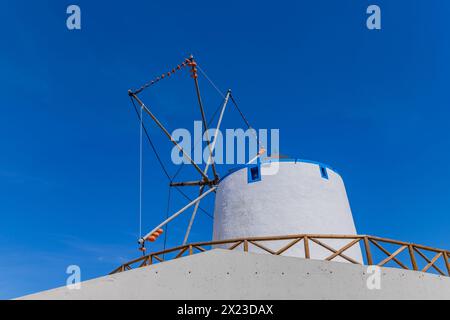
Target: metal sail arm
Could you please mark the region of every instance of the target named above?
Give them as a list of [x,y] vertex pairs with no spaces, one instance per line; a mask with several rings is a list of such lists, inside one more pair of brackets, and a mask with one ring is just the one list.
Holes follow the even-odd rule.
[[[198,201],[195,205],[188,227],[186,232],[185,237],[183,241],[183,245],[185,245],[187,243],[190,233],[191,229],[197,213],[200,203],[200,201]],[[201,196],[203,194],[205,187],[206,186],[201,186],[199,192],[199,196]]]
[[[208,147],[210,156],[212,156],[213,151],[211,146],[211,142],[208,131],[208,126],[207,124],[205,112],[202,101],[200,91],[198,80],[197,68],[197,64],[194,59],[192,55],[189,59],[190,61],[188,65],[191,67],[191,76],[194,80],[196,92],[197,97],[201,115],[202,119],[203,126],[205,131],[207,145]],[[215,181],[219,181],[219,177],[216,170],[216,169],[214,161],[211,165]]]
[[217,140],[217,137],[220,130],[220,128],[222,121],[229,99],[231,95],[231,89],[229,89],[224,99],[224,101],[221,110],[216,128],[214,135],[214,139],[209,156],[207,162],[207,167],[211,162],[211,165],[214,165],[214,162],[212,158],[212,153],[214,152]]
[[159,229],[161,228],[167,224],[192,206],[197,204],[198,203],[205,197],[217,189],[217,187],[213,187],[192,201],[184,207],[165,220],[152,230],[143,237],[140,240],[141,245],[145,240],[146,239]]
[[[218,178],[213,180],[192,181],[180,182],[170,182],[170,186],[174,187],[179,186],[203,186],[207,185],[210,186],[218,183]],[[220,114],[217,126],[213,137],[217,137],[221,124],[227,104],[228,104],[229,98],[231,94],[231,90],[228,90],[227,94],[224,99],[223,105],[222,105]],[[206,174],[209,168],[214,162],[212,158],[212,153],[214,152],[216,144],[216,138],[215,138],[212,144],[211,149],[211,153],[210,153],[207,161],[206,166],[203,172]],[[194,215],[195,217],[195,212]]]
[[[217,139],[216,138],[220,129],[221,124],[229,98],[231,94],[231,90],[228,90],[228,91],[224,99],[224,101],[219,118],[215,133],[215,137],[214,140],[209,157],[207,162],[206,167],[204,172],[206,172],[210,163],[214,164],[214,161],[212,159],[212,152],[214,151]],[[196,205],[194,209],[187,229],[183,243],[184,244],[186,244],[188,240],[191,229],[197,213],[199,207],[200,201],[196,204]],[[205,185],[201,185],[199,192],[199,195],[202,195],[203,191],[204,191]]]
[[208,177],[194,161],[184,150],[176,141],[167,130],[161,123],[145,105],[137,96],[137,95],[130,91],[129,90],[129,95],[136,100],[143,109],[153,120],[157,125],[165,134],[169,139],[179,150],[189,161],[194,167],[202,176],[206,181],[210,181]]

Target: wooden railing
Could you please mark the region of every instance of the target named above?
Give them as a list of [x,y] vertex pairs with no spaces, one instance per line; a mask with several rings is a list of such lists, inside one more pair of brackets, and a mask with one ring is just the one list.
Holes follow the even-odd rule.
[[[365,235],[334,235],[302,234],[298,235],[241,238],[226,240],[194,243],[152,253],[126,263],[115,269],[110,274],[121,272],[154,264],[209,250],[214,246],[225,247],[230,250],[241,248],[247,253],[252,246],[260,250],[275,255],[281,255],[295,246],[302,246],[303,258],[311,259],[311,246],[321,247],[331,254],[322,260],[331,261],[339,257],[344,260],[354,264],[362,264],[343,253],[351,248],[360,245],[366,265],[388,266],[436,274],[444,276],[450,276],[450,251],[394,240]],[[348,242],[340,248],[334,248],[325,242],[334,239],[340,239]],[[282,243],[281,247],[276,250],[272,248],[277,241]],[[266,245],[270,241],[270,248]]]

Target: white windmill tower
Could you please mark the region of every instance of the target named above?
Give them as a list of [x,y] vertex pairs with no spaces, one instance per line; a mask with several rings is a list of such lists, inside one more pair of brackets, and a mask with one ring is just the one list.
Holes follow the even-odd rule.
[[[233,172],[221,180],[219,184],[215,203],[214,240],[220,240],[245,237],[272,236],[279,236],[291,234],[326,234],[357,235],[343,180],[339,174],[327,165],[299,159],[278,159],[256,165],[247,166]],[[323,259],[329,256],[329,251],[317,244],[312,244],[309,250],[309,257],[313,259]],[[363,262],[360,247],[356,245],[346,251],[347,256],[358,262]],[[304,257],[306,252],[304,246],[293,246],[284,255]],[[341,247],[346,244],[346,239],[330,239],[325,242],[329,245],[335,247]],[[275,250],[284,243],[277,241],[273,243],[267,242],[267,248]],[[265,252],[261,248],[253,247],[248,251]],[[336,260],[345,261],[340,256]],[[276,166],[275,175],[273,172],[272,168]],[[286,239],[285,244],[290,243]]]

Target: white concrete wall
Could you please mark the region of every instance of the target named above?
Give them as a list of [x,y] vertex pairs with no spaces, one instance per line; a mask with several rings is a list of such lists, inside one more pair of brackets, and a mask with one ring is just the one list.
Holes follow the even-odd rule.
[[381,268],[381,290],[371,290],[366,286],[369,275],[365,266],[288,257],[220,250],[211,251],[151,266],[83,282],[80,290],[69,290],[64,287],[23,297],[20,299],[181,299],[185,300],[196,299],[232,299],[241,300],[264,299],[450,299],[450,278],[399,269]]
[[[214,219],[213,240],[219,240],[255,236],[267,236],[297,234],[357,234],[343,181],[339,174],[327,167],[328,179],[322,178],[318,164],[302,162],[280,162],[278,173],[274,175],[264,175],[259,182],[248,183],[247,168],[243,168],[227,176],[220,182],[216,196]],[[329,256],[331,252],[311,242],[311,258],[323,259]],[[362,259],[360,245],[356,245],[345,252],[346,255],[361,263]],[[284,255],[305,257],[302,243],[288,250]],[[322,240],[327,244],[336,249],[344,246],[350,240]],[[279,241],[275,243],[268,243],[268,247],[275,250],[281,248],[285,243]],[[334,261],[346,261],[338,256]],[[262,252],[257,248],[251,248],[255,252]]]

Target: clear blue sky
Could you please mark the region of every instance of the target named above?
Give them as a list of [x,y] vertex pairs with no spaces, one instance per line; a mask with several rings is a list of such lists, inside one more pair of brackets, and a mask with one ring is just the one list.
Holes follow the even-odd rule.
[[[137,256],[136,243],[138,227],[138,124],[127,95],[128,89],[139,85],[171,67],[192,52],[209,75],[223,90],[231,88],[254,127],[280,128],[281,153],[328,163],[340,172],[345,181],[358,232],[448,248],[450,219],[450,152],[449,119],[450,47],[448,20],[450,5],[447,1],[270,1],[75,1],[82,9],[82,31],[68,31],[65,25],[66,7],[72,3],[64,1],[18,1],[6,0],[0,11],[0,112],[0,298],[9,298],[66,284],[65,268],[71,264],[81,265],[83,279],[104,275],[121,263]],[[170,128],[191,127],[193,119],[199,119],[192,83],[187,76],[179,76],[143,96]],[[148,229],[164,218],[166,211],[167,183],[150,150],[146,146],[145,168],[144,229]],[[382,8],[382,31],[369,31],[365,26],[367,6],[374,3]],[[206,240],[211,238],[211,219],[200,213],[192,238]],[[217,107],[221,98],[200,78],[209,115]],[[187,222],[184,217],[169,228],[168,246],[178,244]],[[150,131],[166,160],[170,149],[163,136],[152,126]],[[236,113],[230,112],[225,120],[228,127],[242,126]],[[181,206],[183,199],[174,193],[171,206],[173,210]],[[187,177],[193,168],[184,168]]]

